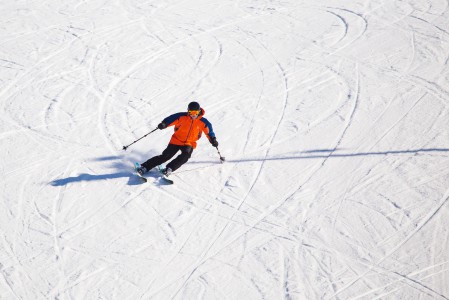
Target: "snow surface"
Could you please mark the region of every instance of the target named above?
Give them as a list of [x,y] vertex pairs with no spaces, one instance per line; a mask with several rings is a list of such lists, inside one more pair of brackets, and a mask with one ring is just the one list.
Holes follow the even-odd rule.
[[[0,299],[449,299],[449,5],[447,0],[338,0],[208,1],[204,0],[52,1],[3,1],[0,5],[0,140]],[[173,175],[174,186],[163,185],[153,173],[144,185],[132,171],[132,162],[142,162],[165,149],[173,130],[156,131],[123,152],[122,147],[151,131],[166,115],[185,110],[189,100],[200,102],[215,130],[226,164],[220,164],[218,153],[203,136],[190,161]]]

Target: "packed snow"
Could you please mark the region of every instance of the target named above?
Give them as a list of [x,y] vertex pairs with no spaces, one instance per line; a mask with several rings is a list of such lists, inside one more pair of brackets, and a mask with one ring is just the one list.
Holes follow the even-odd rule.
[[[447,0],[328,0],[213,1],[201,0],[57,1],[1,1],[0,45],[0,299],[449,299],[449,4]],[[142,162],[164,150],[173,132],[173,127],[151,133],[124,151],[123,147],[152,131],[165,116],[186,110],[189,101],[199,101],[213,126],[219,145],[216,150],[203,135],[189,162],[170,176],[175,184],[166,186],[155,171],[148,174],[148,182],[143,184],[133,169],[133,162]],[[217,150],[227,159],[222,164]]]

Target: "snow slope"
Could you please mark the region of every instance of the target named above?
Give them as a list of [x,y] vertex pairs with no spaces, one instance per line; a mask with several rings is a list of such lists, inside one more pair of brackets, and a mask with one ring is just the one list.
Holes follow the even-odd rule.
[[[0,154],[0,299],[449,299],[449,4],[447,0],[314,1],[310,0],[230,1],[183,0],[75,1],[5,1],[0,4]],[[189,162],[174,174],[175,186],[162,185],[153,174],[145,185],[132,173],[132,162],[142,162],[165,149],[173,129],[154,132],[125,151],[121,148],[152,130],[167,115],[184,110],[190,100],[199,101],[213,125],[226,163],[221,165],[217,151],[203,137]]]

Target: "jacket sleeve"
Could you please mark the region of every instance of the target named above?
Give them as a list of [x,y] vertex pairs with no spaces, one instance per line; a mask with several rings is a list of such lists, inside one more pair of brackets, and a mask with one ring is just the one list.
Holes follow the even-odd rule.
[[162,122],[166,124],[167,126],[168,127],[174,125],[174,122],[180,118],[182,116],[187,114],[185,113],[179,112],[181,113],[176,113],[169,116],[165,118]]
[[203,117],[201,120],[205,125],[203,129],[202,129],[203,131],[206,135],[209,140],[211,139],[209,138],[215,137],[215,133],[214,133],[212,125],[207,119]]

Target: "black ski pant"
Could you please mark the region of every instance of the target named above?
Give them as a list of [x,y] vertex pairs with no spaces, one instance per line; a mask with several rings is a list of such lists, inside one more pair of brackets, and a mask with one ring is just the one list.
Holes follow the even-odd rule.
[[173,172],[176,170],[189,160],[193,151],[193,147],[189,146],[183,146],[172,144],[168,144],[167,148],[163,151],[161,155],[155,156],[151,158],[142,164],[148,171],[155,167],[164,163],[169,160],[180,150],[182,152],[177,157],[166,165],[166,168],[170,168]]

